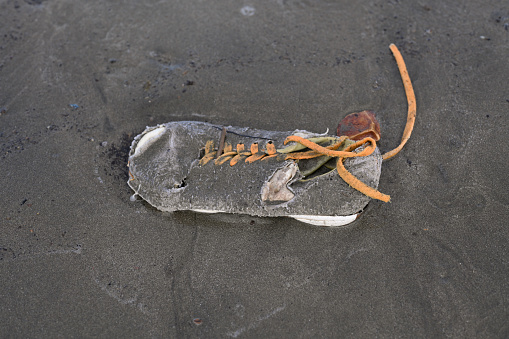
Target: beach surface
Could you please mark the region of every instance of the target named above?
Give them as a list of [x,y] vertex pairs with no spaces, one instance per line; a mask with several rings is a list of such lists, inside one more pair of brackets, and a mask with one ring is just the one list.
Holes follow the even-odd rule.
[[[506,1],[337,1],[277,0],[261,2],[237,1],[143,1],[9,0],[0,2],[0,182],[0,337],[172,337],[237,338],[326,337],[349,338],[398,337],[509,338],[509,213],[507,131],[509,124],[509,6]],[[383,153],[398,145],[406,122],[407,102],[398,69],[389,47],[392,42],[402,51],[417,97],[417,119],[411,139],[398,156],[383,163],[379,191],[391,195],[391,203],[372,201],[360,219],[345,228],[320,228],[287,218],[261,218],[239,215],[211,215],[188,212],[162,213],[143,201],[130,201],[127,158],[131,141],[147,127],[171,121],[194,120],[216,124],[284,131],[302,129],[320,133],[334,130],[341,119],[349,113],[373,109],[381,124],[382,138],[378,144]]]

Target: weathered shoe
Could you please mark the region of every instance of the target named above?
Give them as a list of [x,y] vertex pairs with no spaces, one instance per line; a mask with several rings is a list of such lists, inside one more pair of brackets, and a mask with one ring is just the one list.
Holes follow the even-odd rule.
[[[330,149],[341,149],[354,142],[347,139],[299,130],[288,132],[267,131],[248,128],[226,127],[200,122],[171,122],[148,128],[134,139],[129,156],[129,167],[130,179],[128,183],[135,193],[161,211],[189,210],[206,213],[237,213],[268,217],[288,216],[310,224],[325,226],[340,226],[354,221],[370,201],[369,197],[352,188],[339,176],[333,159],[322,154],[308,155],[314,153],[300,143],[292,142],[285,146],[284,141],[289,136],[297,136]],[[344,165],[348,171],[365,184],[376,189],[379,181],[382,159],[377,147],[370,155],[345,159]],[[356,152],[363,151],[361,146]]]
[[[391,43],[390,48],[397,62],[407,97],[408,107],[407,123],[400,143],[397,147],[381,156],[375,142],[380,138],[380,127],[373,113],[369,111],[354,113],[344,118],[338,127],[339,138],[299,130],[292,132],[273,132],[247,128],[223,127],[200,122],[173,122],[148,128],[134,139],[129,156],[130,178],[128,183],[135,193],[160,210],[165,211],[190,210],[209,213],[221,212],[273,217],[288,216],[314,225],[337,226],[348,224],[357,218],[369,201],[370,197],[388,202],[390,197],[377,191],[382,161],[389,159],[398,153],[410,138],[416,117],[416,102],[412,84],[402,56],[395,45]],[[213,140],[220,140],[216,149]],[[295,143],[284,147],[288,141]],[[265,142],[265,149],[260,148]]]

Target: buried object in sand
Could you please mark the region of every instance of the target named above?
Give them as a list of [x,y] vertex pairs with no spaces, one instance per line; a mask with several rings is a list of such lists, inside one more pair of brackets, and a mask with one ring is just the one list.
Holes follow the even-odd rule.
[[287,132],[267,131],[248,128],[218,126],[201,122],[171,122],[153,127],[147,127],[143,133],[135,137],[129,155],[129,185],[134,192],[156,208],[163,211],[189,210],[206,213],[238,213],[266,217],[288,216],[310,224],[324,226],[342,226],[354,221],[372,198],[388,202],[391,197],[377,191],[382,161],[396,155],[408,140],[412,131],[416,114],[415,97],[405,64],[396,46],[391,44],[390,48],[396,59],[404,85],[408,103],[407,123],[399,146],[382,156],[376,144],[380,137],[380,127],[373,112],[367,111],[351,114],[343,119],[338,127],[339,136],[314,133],[302,130]]
[[381,170],[382,159],[379,150],[368,142],[358,145],[354,151],[346,151],[356,143],[347,138],[313,133],[305,131],[278,132],[236,127],[224,127],[201,122],[172,122],[148,128],[133,141],[129,157],[130,187],[141,197],[155,207],[163,211],[192,210],[199,212],[215,212],[238,213],[267,217],[288,216],[316,225],[339,226],[353,221],[369,202],[371,198],[349,186],[338,174],[336,169],[337,157],[312,150],[298,142],[291,141],[284,144],[286,139],[306,140],[331,152],[343,153],[348,157],[344,164],[347,170],[360,180],[373,188],[377,188]]

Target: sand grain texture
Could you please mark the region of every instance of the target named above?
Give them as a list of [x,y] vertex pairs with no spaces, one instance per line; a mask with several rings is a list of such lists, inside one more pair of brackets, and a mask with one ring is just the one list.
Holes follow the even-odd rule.
[[[231,1],[137,1],[17,0],[0,2],[0,199],[0,337],[353,337],[463,337],[508,338],[509,282],[507,154],[509,9],[504,1],[422,2],[328,1],[282,1],[243,3]],[[222,125],[248,126],[266,130],[304,129],[316,132],[334,131],[339,121],[348,113],[374,109],[381,124],[382,138],[379,144],[382,153],[398,145],[405,123],[407,107],[401,80],[388,44],[396,43],[405,59],[417,97],[417,119],[411,139],[399,155],[383,164],[379,190],[392,196],[391,204],[372,202],[363,217],[345,229],[326,229],[305,225],[294,220],[186,213],[164,214],[143,203],[130,201],[126,162],[131,139],[149,126],[180,120],[197,120]]]

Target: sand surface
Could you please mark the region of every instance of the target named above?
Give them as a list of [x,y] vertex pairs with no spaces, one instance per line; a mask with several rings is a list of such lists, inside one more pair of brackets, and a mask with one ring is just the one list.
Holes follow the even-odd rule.
[[[509,336],[509,213],[507,133],[509,122],[509,6],[506,1],[311,1],[307,0],[239,1],[147,1],[5,0],[0,2],[0,287],[0,337],[339,337],[346,338],[405,337],[504,338]],[[317,132],[335,129],[340,119],[349,113],[369,109],[376,111],[382,127],[381,151],[388,151],[397,145],[404,127],[407,106],[399,73],[388,44],[396,43],[404,57],[416,91],[418,112],[415,130],[403,152],[383,165],[379,190],[392,196],[392,203],[372,202],[361,219],[345,229],[323,229],[284,218],[255,218],[233,215],[205,215],[188,212],[164,214],[139,201],[131,203],[126,164],[130,141],[146,127],[175,120],[194,120],[272,130],[304,129]]]

